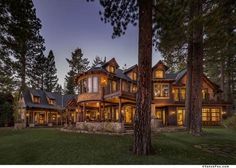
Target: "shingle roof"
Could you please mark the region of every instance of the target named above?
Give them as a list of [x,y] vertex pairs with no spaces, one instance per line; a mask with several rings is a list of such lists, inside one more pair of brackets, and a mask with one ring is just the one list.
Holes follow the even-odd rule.
[[119,69],[116,69],[115,74],[118,78],[124,79],[128,81],[132,81],[131,80],[128,76],[123,73],[123,70]]
[[[62,110],[65,108],[66,104],[68,101],[76,98],[76,95],[61,95],[60,93],[52,92],[47,92],[42,90],[38,90],[30,88],[31,89],[28,89],[24,92],[22,93],[24,100],[26,109],[27,108],[38,108],[47,109]],[[33,103],[32,101],[31,94],[35,96],[41,97],[40,98],[40,103]],[[56,103],[53,105],[49,104],[47,100],[47,97],[51,99],[54,99]]]
[[129,68],[124,70],[123,72],[126,73],[132,70],[136,67],[137,67],[137,64],[134,65]]

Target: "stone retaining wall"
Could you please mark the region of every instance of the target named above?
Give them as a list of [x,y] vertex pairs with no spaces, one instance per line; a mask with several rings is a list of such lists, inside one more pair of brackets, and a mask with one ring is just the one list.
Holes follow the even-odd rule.
[[77,122],[76,124],[76,128],[77,130],[81,130],[91,132],[109,132],[120,133],[124,133],[125,131],[124,127],[124,123],[114,122]]
[[14,126],[15,129],[21,129],[26,128],[26,123],[15,123]]

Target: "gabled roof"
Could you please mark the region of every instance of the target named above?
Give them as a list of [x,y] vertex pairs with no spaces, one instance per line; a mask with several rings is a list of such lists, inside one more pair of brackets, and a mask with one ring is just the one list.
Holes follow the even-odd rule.
[[[23,99],[24,97],[25,107],[28,108],[37,108],[48,109],[57,110],[61,110],[65,109],[67,102],[71,100],[76,98],[76,95],[61,95],[60,93],[54,92],[46,92],[46,91],[29,88],[30,89],[28,89],[22,93]],[[40,103],[33,103],[32,101],[31,94],[32,94],[35,96],[40,97]],[[56,103],[53,105],[49,104],[47,100],[47,98],[49,95],[49,98],[53,98],[54,99]]]
[[117,62],[114,57],[112,59],[106,62],[102,65],[102,67],[106,67],[107,65],[114,64],[118,69],[119,66]]
[[164,68],[166,72],[169,68],[169,67],[164,64],[163,61],[159,60],[152,68],[153,70],[157,68],[158,66],[162,65]]
[[136,63],[135,65],[131,66],[130,68],[126,69],[123,71],[125,74],[129,72],[138,67]]
[[50,99],[55,99],[54,95],[50,92],[45,92],[46,96]]
[[128,76],[123,73],[123,70],[119,69],[116,69],[115,73],[115,77],[116,76],[119,78],[124,79],[128,81],[132,81],[131,80]]
[[187,69],[182,69],[184,70],[180,70],[179,73],[178,71],[175,79],[175,82],[173,83],[178,84],[183,77],[184,77],[187,72]]

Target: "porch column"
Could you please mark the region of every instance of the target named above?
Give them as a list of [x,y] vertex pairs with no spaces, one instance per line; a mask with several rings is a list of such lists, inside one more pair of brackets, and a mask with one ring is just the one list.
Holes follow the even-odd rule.
[[86,112],[85,103],[83,103],[83,117],[82,121],[85,121],[86,119]]
[[112,108],[112,106],[110,106],[109,110],[110,108],[109,113],[109,118],[111,122],[113,121]]
[[76,123],[76,109],[73,114],[74,114],[74,123]]
[[33,122],[31,123],[35,124],[35,112],[33,110],[33,117],[32,115]]
[[98,120],[102,121],[102,116],[101,105],[101,101],[99,101],[99,112],[100,118],[99,116],[100,119]]
[[51,110],[49,113],[49,121],[51,124]]
[[121,122],[122,122],[123,118],[122,117],[122,111],[121,113],[122,107],[121,109],[122,105],[121,98],[119,98],[119,106],[118,110],[119,114],[119,118],[118,121]]
[[104,122],[105,120],[105,102],[103,101],[102,105],[103,103],[102,108],[102,118]]
[[56,114],[56,119],[57,125],[58,127],[58,111]]
[[45,112],[45,118],[44,116],[45,120],[46,123],[43,124],[46,124],[47,122],[47,112],[45,110],[44,114]]

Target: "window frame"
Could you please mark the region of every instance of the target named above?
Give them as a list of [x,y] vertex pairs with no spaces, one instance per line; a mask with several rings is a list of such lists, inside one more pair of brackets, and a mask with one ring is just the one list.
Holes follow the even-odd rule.
[[[168,83],[153,83],[153,98],[156,99],[169,99],[170,97],[170,84]],[[161,87],[160,91],[161,89],[160,95],[162,96],[156,96],[155,93],[155,85],[160,85],[161,86],[160,89]],[[167,94],[167,96],[163,96],[164,94],[163,93],[163,89],[164,87],[162,86],[166,85],[168,89]]]

